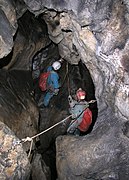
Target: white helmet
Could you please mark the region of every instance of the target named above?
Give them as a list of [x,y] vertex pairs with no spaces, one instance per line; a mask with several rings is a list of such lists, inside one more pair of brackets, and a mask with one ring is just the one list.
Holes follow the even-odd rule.
[[57,61],[55,61],[52,65],[53,69],[55,70],[59,70],[61,66],[61,63]]

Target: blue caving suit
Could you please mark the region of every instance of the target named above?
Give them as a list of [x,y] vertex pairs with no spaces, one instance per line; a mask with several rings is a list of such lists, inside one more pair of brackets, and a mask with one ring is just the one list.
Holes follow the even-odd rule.
[[43,106],[48,106],[49,103],[51,98],[55,95],[56,95],[54,90],[57,89],[59,89],[60,85],[59,84],[59,77],[57,73],[57,72],[54,71],[52,67],[53,66],[49,66],[47,69],[47,72],[51,71],[49,72],[51,72],[47,80],[47,84],[48,90],[44,98],[43,104],[45,105]]

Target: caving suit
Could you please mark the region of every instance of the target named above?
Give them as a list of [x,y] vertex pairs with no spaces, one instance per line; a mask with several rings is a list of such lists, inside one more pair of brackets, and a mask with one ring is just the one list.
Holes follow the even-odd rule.
[[47,80],[47,89],[48,89],[46,94],[44,98],[43,104],[45,105],[43,106],[48,106],[51,98],[55,95],[57,95],[56,92],[57,94],[56,90],[59,90],[60,85],[59,84],[59,77],[57,73],[58,72],[55,72],[52,68],[52,66],[49,66],[47,70],[49,72],[50,70],[50,74]]

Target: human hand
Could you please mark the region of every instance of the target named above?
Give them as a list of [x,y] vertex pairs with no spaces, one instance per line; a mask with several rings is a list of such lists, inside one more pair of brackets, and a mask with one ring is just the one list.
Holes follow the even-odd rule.
[[76,114],[72,113],[72,119],[74,119],[78,116]]

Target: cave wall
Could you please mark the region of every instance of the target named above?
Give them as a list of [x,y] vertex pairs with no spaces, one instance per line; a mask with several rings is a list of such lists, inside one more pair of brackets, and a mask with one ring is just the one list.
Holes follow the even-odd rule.
[[[61,56],[68,61],[76,65],[81,59],[89,70],[95,86],[96,92],[95,92],[98,102],[99,110],[106,108],[106,104],[110,105],[114,110],[117,116],[128,119],[128,113],[127,109],[129,108],[128,97],[128,91],[129,85],[127,81],[129,75],[128,72],[128,65],[129,61],[128,54],[128,38],[129,30],[128,26],[129,22],[128,15],[128,2],[124,1],[116,0],[112,2],[107,0],[103,1],[82,1],[74,1],[74,5],[71,0],[70,2],[62,1],[35,1],[25,0],[25,2],[29,7],[31,11],[36,15],[41,14],[41,11],[44,19],[48,26],[49,37],[53,41],[58,44],[59,51]],[[50,11],[46,9],[51,9]]]
[[[0,121],[1,121],[7,125],[15,134],[19,139],[23,139],[23,138],[32,136],[38,132],[38,124],[39,112],[35,102],[32,95],[33,93],[33,85],[30,72],[22,71],[11,71],[9,72],[5,70],[1,70],[0,73],[1,73],[0,82]],[[26,143],[22,146],[24,146],[24,150],[27,151],[29,150],[30,144]]]

